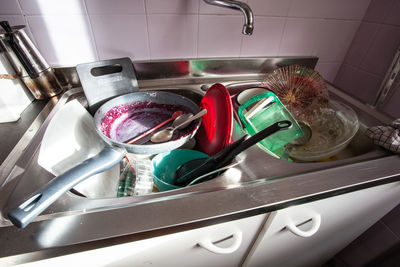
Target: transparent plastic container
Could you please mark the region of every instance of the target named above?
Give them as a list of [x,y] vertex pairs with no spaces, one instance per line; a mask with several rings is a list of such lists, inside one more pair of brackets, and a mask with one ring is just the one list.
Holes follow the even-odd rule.
[[149,194],[153,192],[153,167],[151,163],[151,155],[139,155],[128,153],[125,158],[121,163],[121,170],[118,189],[117,197],[136,196]]
[[136,174],[136,179],[134,184],[133,195],[144,195],[152,193],[153,189],[153,172],[150,155],[138,155],[132,154],[129,158],[133,163]]

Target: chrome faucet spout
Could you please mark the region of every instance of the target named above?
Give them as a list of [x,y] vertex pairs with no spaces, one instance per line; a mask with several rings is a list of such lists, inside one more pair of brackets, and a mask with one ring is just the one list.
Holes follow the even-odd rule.
[[243,27],[242,33],[246,35],[251,35],[253,32],[254,25],[254,20],[253,13],[251,9],[246,3],[238,1],[232,0],[204,0],[204,3],[205,2],[212,5],[234,9],[239,10],[243,13],[245,19],[245,23]]

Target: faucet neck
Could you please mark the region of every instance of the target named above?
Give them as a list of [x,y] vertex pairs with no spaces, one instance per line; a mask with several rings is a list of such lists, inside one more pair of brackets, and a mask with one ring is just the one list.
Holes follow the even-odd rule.
[[253,33],[254,25],[254,20],[253,13],[251,9],[246,3],[238,1],[230,0],[204,0],[204,2],[205,2],[212,5],[239,10],[243,13],[245,20],[245,24],[244,22],[242,33],[246,35],[250,35]]

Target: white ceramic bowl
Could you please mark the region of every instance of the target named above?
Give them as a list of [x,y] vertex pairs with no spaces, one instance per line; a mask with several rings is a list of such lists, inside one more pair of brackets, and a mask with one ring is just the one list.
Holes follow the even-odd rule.
[[247,101],[247,100],[256,95],[267,92],[268,90],[267,88],[259,87],[253,87],[255,88],[251,88],[244,90],[237,95],[236,100],[239,105],[241,105]]

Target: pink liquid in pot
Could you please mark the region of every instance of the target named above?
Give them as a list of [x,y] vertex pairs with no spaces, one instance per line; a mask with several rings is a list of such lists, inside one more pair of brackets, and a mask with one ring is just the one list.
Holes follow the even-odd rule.
[[[101,122],[101,132],[106,136],[117,142],[125,142],[146,131],[154,127],[164,121],[170,118],[175,111],[181,110],[185,113],[191,112],[188,108],[184,106],[165,104],[160,104],[152,102],[133,102],[135,103],[122,104],[114,107],[106,113]],[[195,128],[195,123],[193,123],[184,129],[175,131],[172,141],[174,140],[191,133]],[[167,125],[164,128],[172,124],[172,122]]]

